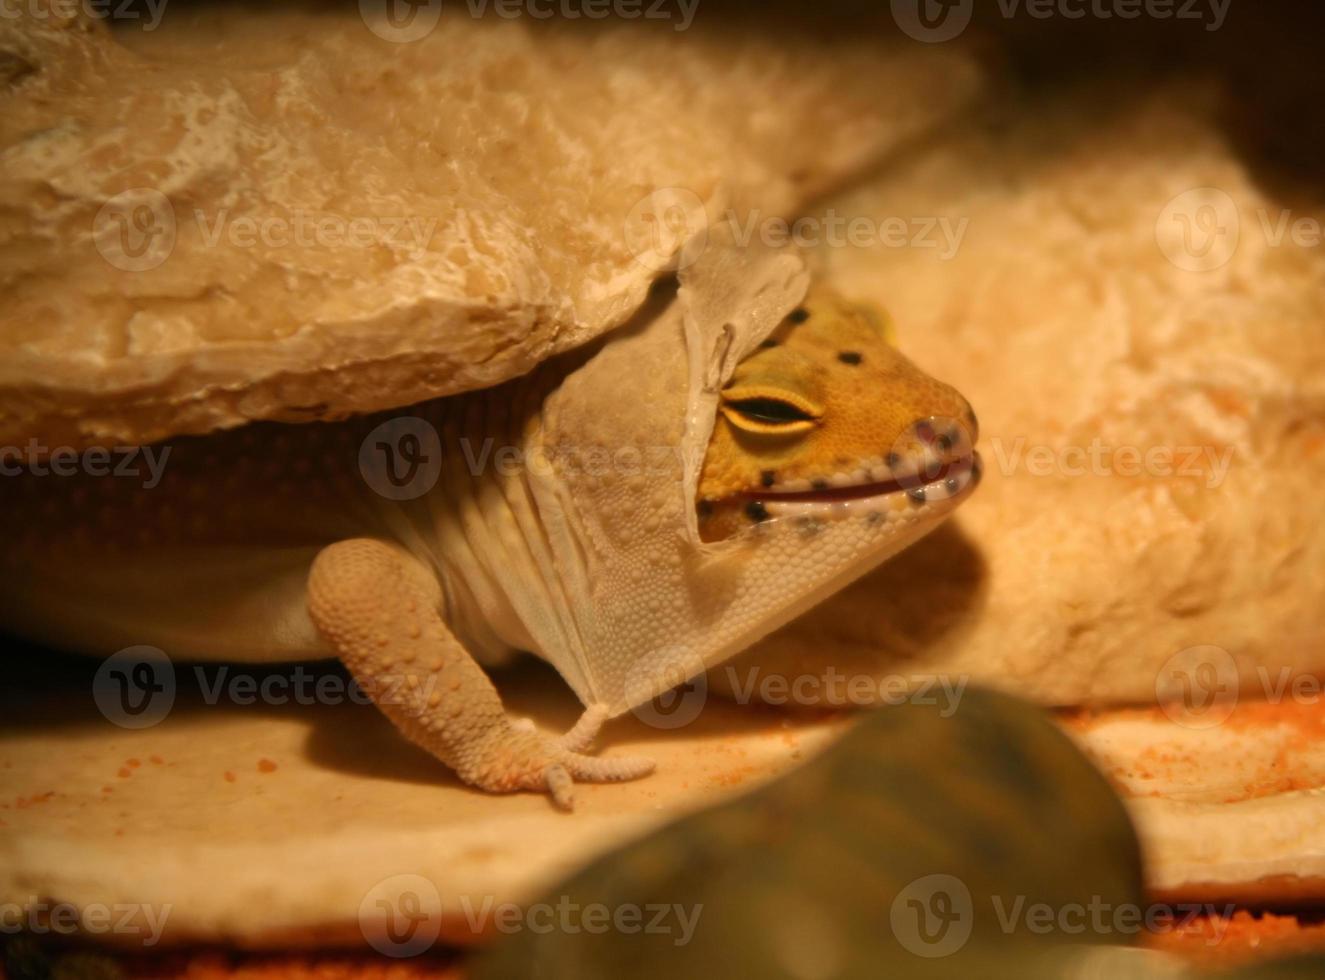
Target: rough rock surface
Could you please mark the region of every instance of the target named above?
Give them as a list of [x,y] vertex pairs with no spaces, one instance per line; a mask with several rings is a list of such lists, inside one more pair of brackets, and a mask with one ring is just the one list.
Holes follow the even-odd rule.
[[132,443],[270,418],[301,420],[386,408],[498,382],[624,321],[681,242],[729,209],[784,215],[953,111],[974,93],[980,73],[966,52],[891,43],[874,36],[786,45],[774,32],[700,17],[684,37],[669,23],[563,24],[448,16],[408,43],[353,4],[263,11],[222,4],[167,11],[157,30],[108,29],[99,20],[61,19],[38,1],[0,23],[0,442],[48,446]]

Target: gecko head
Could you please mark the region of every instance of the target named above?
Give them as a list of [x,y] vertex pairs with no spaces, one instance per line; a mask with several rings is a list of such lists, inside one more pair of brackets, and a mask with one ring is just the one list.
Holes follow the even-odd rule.
[[810,535],[832,523],[859,522],[884,537],[914,539],[949,513],[977,484],[981,470],[974,449],[978,425],[970,405],[955,389],[926,375],[895,348],[886,315],[818,287],[740,364],[721,393],[719,411],[701,474],[698,503],[701,535],[707,542],[733,537],[758,526],[764,534],[777,525],[789,526]]

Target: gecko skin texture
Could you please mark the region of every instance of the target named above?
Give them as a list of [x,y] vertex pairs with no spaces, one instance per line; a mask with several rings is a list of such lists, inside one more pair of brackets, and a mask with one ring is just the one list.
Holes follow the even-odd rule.
[[590,743],[606,715],[590,711],[572,731],[558,740],[515,726],[507,716],[495,686],[445,625],[438,612],[441,596],[436,577],[411,556],[381,541],[359,539],[336,543],[319,553],[309,576],[308,601],[311,618],[381,710],[412,741],[434,754],[468,783],[489,791],[548,790],[560,807],[571,808],[573,779],[601,782],[634,779],[654,771],[648,759],[596,758],[573,751]]
[[[635,779],[653,771],[649,759],[586,754],[603,724],[729,658],[931,531],[965,499],[979,480],[974,416],[960,394],[922,372],[893,347],[884,317],[808,284],[802,268],[775,257],[768,262],[787,275],[713,277],[659,293],[639,315],[591,348],[545,362],[527,376],[497,387],[340,422],[262,423],[155,447],[165,466],[152,484],[88,473],[54,480],[31,473],[1,481],[6,589],[0,589],[0,616],[10,627],[43,643],[102,656],[145,644],[182,658],[258,662],[339,657],[396,728],[471,785],[490,792],[538,791],[569,808],[574,784]],[[551,662],[587,708],[578,723],[562,735],[511,720],[483,666],[524,650]],[[383,477],[416,471],[428,476],[418,491],[398,496]],[[699,370],[719,348],[730,366],[715,374]],[[719,336],[742,337],[736,349],[705,346]],[[731,284],[768,283],[739,294]]]

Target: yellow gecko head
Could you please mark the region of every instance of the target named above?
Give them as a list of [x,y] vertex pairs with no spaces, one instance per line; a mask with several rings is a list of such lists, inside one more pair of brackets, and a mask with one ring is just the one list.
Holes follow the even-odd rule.
[[948,510],[979,481],[979,461],[973,450],[978,426],[970,405],[955,389],[924,374],[895,348],[886,316],[870,308],[851,303],[818,286],[736,370],[721,394],[720,411],[707,452],[699,486],[700,527],[705,540],[721,539],[771,519],[792,518],[804,524],[860,516],[872,522],[927,510]]

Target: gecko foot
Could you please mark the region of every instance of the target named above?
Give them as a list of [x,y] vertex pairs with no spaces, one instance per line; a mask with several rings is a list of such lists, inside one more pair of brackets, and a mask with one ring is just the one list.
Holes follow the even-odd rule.
[[546,767],[542,774],[546,788],[556,806],[566,811],[573,810],[573,790],[575,781],[600,782],[613,782],[633,780],[652,773],[656,766],[653,760],[641,757],[624,757],[605,759],[567,753],[561,760]]
[[[522,789],[548,793],[559,808],[570,810],[573,805],[573,787],[575,782],[615,782],[635,779],[650,774],[655,768],[654,760],[638,757],[601,758],[570,751],[561,744],[562,739],[535,732],[520,731],[509,725],[485,742],[475,747],[475,754],[458,771],[467,782],[490,791],[505,792]],[[595,712],[591,728],[601,724]]]

